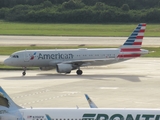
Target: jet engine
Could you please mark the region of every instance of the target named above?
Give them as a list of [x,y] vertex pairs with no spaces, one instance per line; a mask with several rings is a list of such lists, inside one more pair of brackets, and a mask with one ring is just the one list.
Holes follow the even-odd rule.
[[58,73],[70,73],[72,69],[73,69],[72,64],[57,64],[56,69]]
[[55,67],[49,67],[51,66],[47,67],[40,67],[40,70],[44,71],[51,70]]

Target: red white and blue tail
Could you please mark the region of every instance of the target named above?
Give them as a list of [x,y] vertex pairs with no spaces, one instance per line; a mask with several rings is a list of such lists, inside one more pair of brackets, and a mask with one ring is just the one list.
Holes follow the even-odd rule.
[[141,55],[141,49],[142,41],[143,39],[146,26],[146,23],[140,23],[133,32],[128,38],[124,44],[120,47],[120,55],[119,53],[118,58],[128,59],[138,57],[142,56]]

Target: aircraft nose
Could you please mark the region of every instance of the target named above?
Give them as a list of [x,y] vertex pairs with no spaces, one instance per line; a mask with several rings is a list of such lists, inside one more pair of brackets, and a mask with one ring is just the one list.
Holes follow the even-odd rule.
[[8,59],[5,59],[3,63],[6,65],[10,65],[11,63],[12,62]]

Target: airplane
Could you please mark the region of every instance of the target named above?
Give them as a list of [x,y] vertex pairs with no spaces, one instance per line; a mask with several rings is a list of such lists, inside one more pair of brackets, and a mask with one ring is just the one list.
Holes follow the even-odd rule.
[[88,66],[95,66],[106,65],[116,63],[135,58],[140,57],[140,56],[148,53],[148,50],[142,49],[141,50],[142,41],[143,39],[146,26],[146,23],[140,23],[135,29],[131,35],[128,38],[123,45],[118,48],[109,48],[89,49],[85,48],[77,49],[65,49],[45,50],[24,50],[15,52],[8,58],[4,60],[4,64],[7,65],[12,66],[23,67],[23,70],[22,75],[25,76],[26,74],[26,68],[29,67],[38,67],[42,70],[50,70],[56,68],[57,72],[60,73],[64,73],[69,74],[72,70],[76,70],[77,75],[82,75],[83,71],[79,68],[81,67]]
[[160,109],[152,109],[132,108],[78,108],[33,108],[34,107],[28,108],[24,108],[16,104],[3,89],[4,88],[0,87],[0,120],[159,120],[160,118]]

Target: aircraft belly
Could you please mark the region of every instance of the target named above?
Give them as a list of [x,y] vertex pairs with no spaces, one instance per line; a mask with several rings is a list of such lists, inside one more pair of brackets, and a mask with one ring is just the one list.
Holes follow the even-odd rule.
[[111,64],[119,62],[118,60],[108,60],[106,61],[98,61],[91,63],[91,66],[93,66],[106,65]]
[[37,61],[32,61],[24,62],[26,66],[30,67],[35,66],[33,67],[45,66],[49,66],[49,61],[39,61],[35,60]]
[[90,65],[92,66],[96,66],[105,65],[117,63],[122,62],[130,59],[114,59],[116,60],[112,60],[102,61],[96,61],[91,63]]
[[33,66],[49,66],[48,62],[37,62],[33,64],[35,65]]

